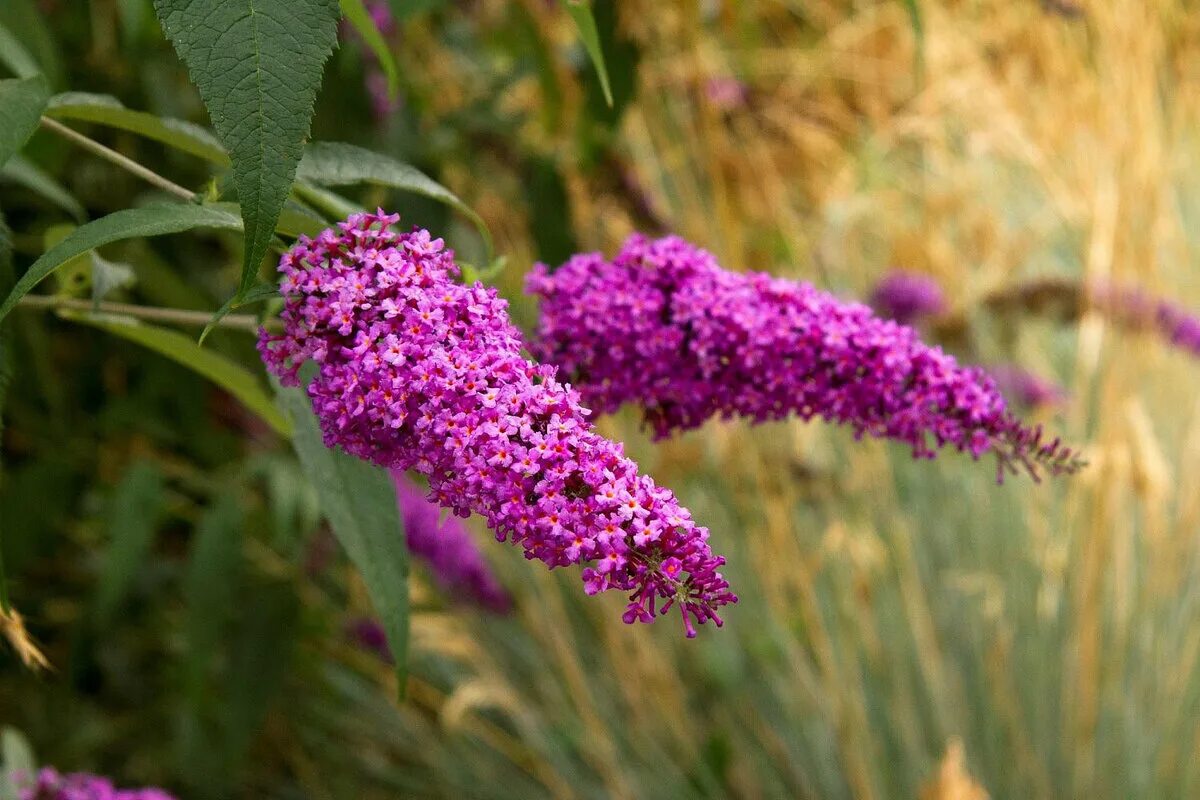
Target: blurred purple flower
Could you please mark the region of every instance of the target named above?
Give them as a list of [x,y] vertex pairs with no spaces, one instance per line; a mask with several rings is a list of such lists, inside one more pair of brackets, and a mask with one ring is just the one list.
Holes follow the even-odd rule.
[[998,364],[989,367],[988,371],[995,380],[1002,394],[1013,403],[1030,409],[1062,405],[1068,397],[1065,390],[1057,383],[1041,377],[1016,364]]
[[896,270],[887,274],[876,286],[871,296],[870,304],[881,316],[906,325],[914,323],[926,317],[940,315],[946,310],[946,301],[940,285],[932,277],[916,272]]
[[451,516],[439,524],[440,508],[426,498],[424,493],[399,470],[393,470],[392,475],[409,551],[427,563],[439,585],[454,598],[474,603],[496,613],[507,613],[511,608],[511,598],[491,570],[467,528],[458,518]]
[[749,98],[749,90],[745,83],[734,78],[726,76],[712,77],[705,82],[704,89],[707,100],[715,107],[723,111],[730,111],[745,106]]
[[738,274],[722,269],[710,254],[677,237],[654,240],[635,234],[611,263],[596,253],[575,256],[553,273],[543,264],[535,265],[527,288],[541,299],[541,318],[533,352],[579,386],[585,403],[601,412],[612,412],[626,402],[638,402],[657,437],[699,426],[712,417],[744,416],[758,422],[795,415],[851,425],[859,433],[906,442],[916,457],[932,458],[947,443],[976,457],[989,450],[997,454],[1002,470],[1023,466],[1036,478],[1038,463],[1054,474],[1076,470],[1079,460],[1057,440],[1043,443],[1041,428],[1028,428],[1010,413],[993,380],[979,367],[962,367],[941,349],[924,344],[913,329],[873,315],[865,305],[844,302],[807,284],[778,279],[763,273]]
[[108,778],[82,773],[62,775],[53,768],[47,766],[40,771],[34,780],[29,776],[15,775],[19,800],[174,800],[173,796],[158,788],[126,789],[116,789]]
[[1200,357],[1200,319],[1178,304],[1165,299],[1157,298],[1137,287],[1098,282],[1088,288],[1088,299],[1094,307],[1120,324],[1133,329],[1152,329],[1158,332],[1167,342]]
[[[387,119],[403,106],[399,97],[392,97],[388,89],[387,78],[374,53],[370,48],[363,48],[363,57],[365,65],[364,76],[364,85],[368,95],[373,116],[378,122]],[[384,0],[374,0],[365,3],[370,18],[384,39],[388,40],[399,31],[389,3]],[[343,22],[342,33],[344,37],[359,39],[358,34],[350,24]]]
[[350,620],[345,627],[345,636],[362,649],[374,654],[387,664],[394,664],[394,659],[387,641],[386,634],[381,624],[377,620],[367,617],[360,617]]

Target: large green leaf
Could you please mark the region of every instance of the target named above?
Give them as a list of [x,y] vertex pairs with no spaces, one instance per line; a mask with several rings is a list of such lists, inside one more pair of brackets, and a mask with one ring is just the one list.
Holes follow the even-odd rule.
[[5,64],[18,78],[28,78],[39,74],[40,70],[34,58],[15,35],[4,25],[0,23],[0,63]]
[[117,486],[109,502],[107,517],[109,544],[103,559],[99,581],[93,607],[95,625],[101,630],[109,625],[137,576],[151,548],[154,534],[164,507],[164,481],[161,471],[149,462],[139,461],[133,464]]
[[280,404],[290,416],[294,427],[293,444],[308,478],[317,492],[321,507],[335,534],[362,576],[369,594],[383,625],[394,658],[401,694],[405,685],[408,630],[408,552],[393,485],[386,471],[337,450],[327,448],[305,392],[297,388],[280,388],[278,395]]
[[310,144],[306,149],[297,174],[298,179],[325,186],[337,186],[364,183],[384,186],[414,193],[445,203],[465,216],[475,224],[485,242],[490,260],[493,252],[491,235],[485,223],[479,215],[449,190],[414,167],[385,155],[344,143],[321,142]]
[[394,100],[398,91],[398,71],[390,50],[379,29],[375,23],[362,0],[339,0],[342,12],[370,50],[384,72],[388,96]]
[[187,204],[156,204],[138,208],[125,209],[89,223],[78,228],[36,260],[21,278],[0,307],[0,319],[4,318],[24,295],[46,277],[72,258],[103,245],[128,238],[163,235],[198,228],[240,229],[242,224],[235,207],[228,204],[199,205]]
[[18,154],[11,157],[7,163],[0,167],[0,178],[20,185],[49,201],[69,214],[78,222],[83,222],[86,218],[86,211],[76,198],[54,178],[24,156]]
[[183,120],[159,117],[149,113],[129,109],[110,95],[75,92],[67,92],[51,97],[44,114],[55,119],[85,121],[129,131],[199,157],[221,166],[228,166],[231,160],[219,141],[205,128]]
[[64,316],[73,321],[93,326],[146,347],[181,364],[217,384],[263,420],[284,437],[291,436],[291,427],[256,376],[239,364],[216,352],[202,347],[191,338],[176,331],[145,324],[128,318],[105,315],[63,312]]
[[49,91],[45,79],[39,75],[27,78],[0,80],[0,166],[20,150],[36,129],[49,96]]
[[324,64],[335,45],[339,15],[337,0],[154,0],[155,9],[168,39],[172,42],[198,88],[218,134],[232,159],[234,180],[245,225],[245,251],[239,295],[254,285],[260,263],[267,251],[279,215],[287,198],[310,126]]
[[594,66],[602,88],[606,102],[609,107],[613,107],[613,97],[597,25],[592,12],[590,0],[563,0],[563,3],[579,31],[581,40]]

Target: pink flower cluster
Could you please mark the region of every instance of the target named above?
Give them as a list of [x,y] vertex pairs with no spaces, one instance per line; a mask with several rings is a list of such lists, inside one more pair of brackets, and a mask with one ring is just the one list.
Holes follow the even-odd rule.
[[409,551],[427,564],[439,585],[456,599],[471,602],[497,613],[505,613],[511,609],[511,599],[490,568],[467,528],[454,517],[441,522],[439,508],[427,500],[423,491],[400,471],[393,471],[392,475]]
[[947,443],[976,457],[991,449],[999,455],[1001,471],[1023,465],[1036,479],[1038,463],[1054,473],[1075,469],[1078,460],[1056,440],[1043,444],[1040,428],[1027,428],[1008,412],[1003,398],[983,369],[959,367],[954,358],[922,342],[911,328],[876,317],[866,305],[846,303],[811,286],[756,273],[737,274],[722,269],[708,253],[675,236],[654,240],[635,234],[611,262],[597,254],[577,255],[553,273],[544,265],[536,265],[527,288],[541,299],[541,320],[533,352],[579,386],[585,403],[602,412],[612,412],[625,402],[638,402],[657,437],[698,426],[713,417],[744,416],[758,422],[795,415],[851,425],[859,433],[906,442],[917,457],[931,457]]
[[689,636],[695,635],[694,623],[721,622],[716,609],[737,600],[718,570],[725,562],[709,549],[707,529],[697,526],[673,494],[639,472],[620,446],[594,432],[576,392],[557,380],[555,368],[532,364],[521,357],[522,342],[494,288],[456,283],[459,270],[450,253],[424,229],[398,234],[389,229],[399,218],[380,213],[356,215],[313,240],[303,237],[281,260],[284,334],[261,333],[260,350],[268,368],[286,384],[298,385],[297,369],[311,358],[318,372],[307,388],[327,444],[390,469],[415,469],[429,478],[430,499],[462,516],[480,513],[498,536],[523,547],[526,556],[555,567],[586,563],[582,577],[588,594],[613,589],[631,593],[624,620],[647,622],[677,606]]
[[16,783],[19,800],[175,800],[172,796],[160,789],[154,788],[130,789],[116,789],[108,778],[82,773],[62,775],[52,768],[47,767],[40,770],[36,778],[16,776]]

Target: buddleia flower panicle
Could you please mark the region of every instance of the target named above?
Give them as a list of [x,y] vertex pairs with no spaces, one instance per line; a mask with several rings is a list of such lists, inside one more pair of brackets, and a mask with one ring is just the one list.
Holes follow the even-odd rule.
[[511,598],[491,569],[465,525],[456,516],[443,519],[439,507],[426,499],[424,491],[399,471],[393,471],[392,475],[408,548],[413,555],[426,563],[439,586],[456,600],[476,604],[496,613],[507,613],[511,608]]
[[913,324],[923,319],[943,314],[948,307],[941,287],[935,279],[925,274],[901,270],[892,270],[877,283],[871,295],[870,304],[880,316],[907,325]]
[[35,775],[18,774],[14,776],[18,800],[174,800],[173,796],[158,788],[126,789],[116,789],[108,778],[84,773],[61,774],[51,766],[42,769]]
[[616,590],[629,593],[625,622],[649,622],[677,607],[690,637],[697,623],[722,622],[717,609],[736,600],[718,569],[726,562],[708,547],[708,530],[695,523],[673,494],[639,471],[620,446],[594,432],[577,393],[557,379],[555,367],[530,363],[521,355],[522,341],[495,289],[458,283],[459,268],[441,240],[418,228],[402,234],[390,230],[398,215],[357,214],[313,239],[303,238],[280,260],[283,334],[261,333],[260,350],[268,367],[285,384],[298,385],[297,369],[308,359],[317,363],[316,377],[306,387],[327,444],[392,470],[415,470],[429,478],[429,499],[461,516],[479,513],[500,539],[522,546],[526,557],[557,567],[580,564],[587,593]]
[[959,366],[953,357],[922,342],[913,328],[876,317],[866,305],[844,302],[807,284],[774,278],[758,271],[739,274],[722,269],[708,253],[675,236],[654,240],[635,234],[611,262],[596,253],[575,256],[555,272],[537,264],[527,286],[541,301],[541,318],[532,352],[578,386],[586,405],[605,414],[628,402],[639,404],[650,427],[658,438],[698,426],[712,418],[744,417],[759,423],[795,415],[849,425],[859,434],[907,442],[916,457],[931,458],[948,444],[977,458],[989,450],[998,456],[1000,477],[1022,466],[1037,480],[1040,467],[1053,474],[1072,471],[1081,463],[1059,440],[1046,441],[1040,428],[1029,428],[1010,413],[994,382],[981,368]]

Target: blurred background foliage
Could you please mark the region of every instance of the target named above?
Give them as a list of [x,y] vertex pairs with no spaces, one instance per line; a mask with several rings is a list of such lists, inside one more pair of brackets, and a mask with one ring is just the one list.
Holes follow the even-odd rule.
[[[764,269],[859,298],[893,265],[934,275],[971,324],[976,358],[1018,361],[1066,384],[1072,400],[1046,418],[1085,448],[1091,466],[1071,480],[995,484],[992,466],[952,455],[914,464],[904,450],[817,425],[716,423],[667,443],[652,444],[629,412],[601,424],[710,528],[741,599],[721,628],[686,642],[669,618],[652,627],[622,625],[618,598],[584,598],[576,574],[550,574],[509,548],[487,545],[487,554],[516,600],[510,617],[451,603],[414,569],[410,686],[401,702],[390,666],[346,640],[346,622],[370,611],[363,587],[330,539],[290,449],[267,426],[192,372],[127,342],[33,308],[13,314],[12,383],[4,413],[0,525],[12,600],[53,668],[37,672],[0,650],[0,722],[23,730],[43,762],[171,788],[184,797],[772,798],[1193,797],[1200,793],[1200,404],[1200,367],[1150,337],[1124,333],[1091,312],[1072,324],[986,311],[981,297],[1045,275],[1131,281],[1200,308],[1194,265],[1200,243],[1200,11],[1180,0],[776,0],[757,2],[598,0],[594,8],[615,96],[610,110],[565,9],[543,0],[396,3],[400,100],[381,114],[369,88],[373,63],[358,40],[344,34],[319,95],[313,138],[358,143],[423,167],[485,218],[510,266],[496,280],[526,328],[536,311],[519,290],[528,266],[590,248],[611,253],[630,231],[676,232],[712,250],[727,267]],[[103,92],[152,113],[206,122],[202,106],[145,0],[3,0],[0,23],[18,32],[58,89]],[[237,285],[241,244],[235,234],[187,234],[105,247],[103,256],[134,275],[112,298],[202,311],[217,307]],[[42,132],[25,153],[95,217],[153,199],[153,189]],[[0,192],[19,274],[73,216],[6,174]],[[434,203],[370,188],[354,197],[445,234],[462,255],[478,264],[483,244],[470,226]],[[209,175],[198,160],[125,133],[87,126],[87,133],[190,187]],[[249,334],[219,329],[205,345],[260,371]],[[99,272],[83,266],[47,288],[84,294]]]

